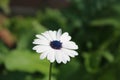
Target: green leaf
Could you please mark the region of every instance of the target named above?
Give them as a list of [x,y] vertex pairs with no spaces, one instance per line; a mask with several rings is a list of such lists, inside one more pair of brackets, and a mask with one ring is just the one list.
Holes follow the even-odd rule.
[[[11,71],[17,71],[15,70],[19,71],[30,72],[28,73],[40,72],[47,75],[49,72],[49,62],[46,60],[40,60],[39,58],[39,54],[35,53],[25,50],[26,51],[18,50],[14,50],[16,51],[12,51],[6,58],[5,63],[6,68]],[[57,71],[54,67],[53,69],[53,73],[56,73]]]
[[2,55],[4,54],[0,52],[0,64],[4,61],[5,55]]
[[6,14],[10,13],[9,5],[10,1],[11,0],[0,0],[0,6]]
[[9,51],[7,47],[1,42],[0,43],[0,63],[3,63],[5,59],[5,58],[7,55],[8,53],[9,55]]
[[44,12],[38,12],[37,17],[41,24],[45,25],[47,28],[53,29],[57,29],[61,27],[64,29],[65,27],[66,29],[65,25],[66,27],[67,20],[62,14],[59,10],[55,9],[52,9],[48,8],[44,10],[46,11]]
[[112,7],[116,12],[120,13],[120,4],[119,3],[112,6]]
[[101,59],[101,57],[99,53],[97,52],[93,52],[87,53],[89,52],[84,52],[83,54],[84,60],[85,58],[84,64],[88,72],[94,73],[98,72]]
[[37,20],[34,20],[32,23],[34,30],[38,33],[39,33],[43,32],[47,30],[48,29],[44,27],[46,26],[41,25]]
[[34,35],[30,33],[26,33],[26,34],[22,36],[22,34],[18,41],[17,45],[17,49],[26,49],[30,47],[31,47],[32,42],[30,41],[33,39],[31,39],[33,36]]
[[96,26],[101,26],[105,27],[102,25],[112,25],[117,28],[119,28],[120,25],[119,20],[112,18],[106,18],[108,19],[104,18],[106,19],[101,19],[95,20],[91,22],[91,25]]
[[113,62],[114,61],[114,57],[110,52],[106,51],[105,50],[102,54],[102,56],[106,58],[109,62]]

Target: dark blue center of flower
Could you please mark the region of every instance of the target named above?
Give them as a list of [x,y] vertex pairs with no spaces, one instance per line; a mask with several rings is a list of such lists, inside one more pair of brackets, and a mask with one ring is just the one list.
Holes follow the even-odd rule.
[[54,49],[61,49],[62,47],[62,43],[59,41],[55,40],[51,42],[50,41],[50,46]]

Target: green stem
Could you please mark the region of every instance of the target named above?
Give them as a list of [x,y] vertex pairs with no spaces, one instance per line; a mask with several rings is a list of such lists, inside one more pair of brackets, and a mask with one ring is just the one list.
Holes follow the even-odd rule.
[[52,70],[52,63],[50,63],[49,74],[49,80],[51,80]]

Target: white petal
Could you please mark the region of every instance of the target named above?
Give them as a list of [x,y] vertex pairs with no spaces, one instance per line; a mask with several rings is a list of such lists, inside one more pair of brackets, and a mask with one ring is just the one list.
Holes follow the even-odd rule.
[[62,30],[60,28],[57,33],[57,40],[60,40],[60,36],[62,35]]
[[70,40],[71,40],[71,36],[68,36],[70,35],[66,32],[62,34],[60,38],[61,43],[62,42],[66,42]]
[[40,55],[40,59],[45,59],[47,56],[48,52],[47,51],[45,52]]
[[44,45],[40,46],[42,45],[38,45],[34,47],[33,46],[33,50],[36,50],[37,53],[41,53],[49,50],[52,48],[49,46],[42,46]]
[[36,35],[36,37],[42,40],[47,40],[47,38],[41,35]]
[[56,61],[59,63],[63,62],[65,65],[67,62],[68,58],[64,53],[62,50],[57,50],[56,57]]
[[68,55],[64,54],[64,58],[68,61],[70,61],[70,57]]
[[70,57],[67,55],[66,54],[66,53],[62,51],[63,52],[62,55],[62,61],[65,65],[67,62],[68,61],[70,61]]
[[52,39],[48,31],[45,32],[41,34],[50,41],[52,41]]
[[36,39],[34,39],[33,44],[38,44],[45,45],[49,45],[50,41],[46,40]]
[[66,54],[71,57],[74,57],[78,55],[78,53],[76,51],[67,49],[62,49],[65,53]]
[[49,60],[51,61],[49,62],[54,62],[55,60],[55,54],[54,50],[52,50],[48,53],[47,58]]
[[61,50],[56,50],[55,58],[56,58],[57,63],[59,63],[63,62],[64,64],[68,63],[66,62],[71,60],[70,59],[69,55],[65,55],[67,54]]
[[74,43],[76,42],[69,41],[67,42],[65,42],[62,44],[63,48],[70,49],[78,49],[78,46]]
[[56,35],[57,37],[57,32],[55,31],[49,31],[49,34],[52,39],[52,40],[56,40],[57,39]]
[[67,62],[67,60],[64,54],[62,56],[62,61],[65,65]]
[[62,61],[62,56],[61,51],[57,50],[56,51],[55,57],[57,62],[57,63],[61,63]]

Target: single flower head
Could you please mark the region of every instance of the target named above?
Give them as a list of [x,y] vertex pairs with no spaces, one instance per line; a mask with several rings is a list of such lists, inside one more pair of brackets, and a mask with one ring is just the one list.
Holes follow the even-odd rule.
[[69,61],[70,61],[70,57],[74,57],[78,55],[78,53],[74,50],[78,49],[78,47],[75,43],[75,42],[69,40],[71,40],[71,36],[68,36],[70,35],[66,32],[62,34],[62,32],[60,28],[58,31],[52,31],[50,30],[38,35],[36,35],[37,39],[34,39],[33,44],[35,44],[37,45],[33,47],[33,50],[36,50],[37,53],[41,53],[40,58],[40,59],[44,59],[47,58],[51,63],[55,61],[58,63],[64,62],[62,63],[66,64],[68,60]]

